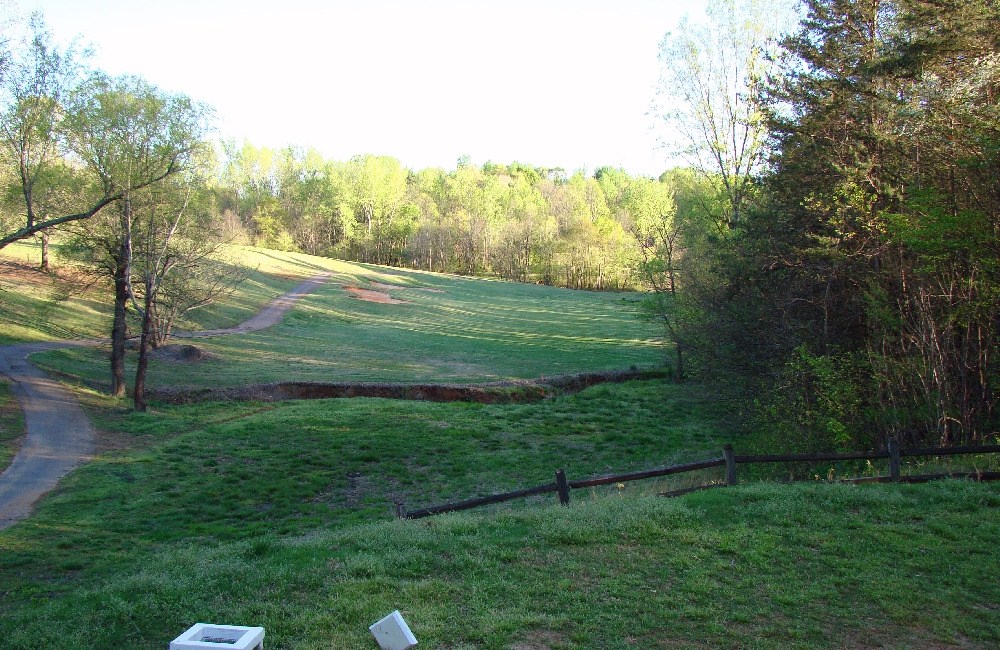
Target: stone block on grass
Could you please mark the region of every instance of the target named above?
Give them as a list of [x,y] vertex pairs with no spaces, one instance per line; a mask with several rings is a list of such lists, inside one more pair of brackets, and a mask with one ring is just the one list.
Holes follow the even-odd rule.
[[197,623],[169,643],[169,650],[200,650],[211,649],[218,650],[222,649],[233,650],[263,650],[263,641],[265,633],[264,627],[251,627],[211,624]]
[[369,628],[382,650],[407,650],[417,645],[417,641],[399,611],[397,610],[373,624]]

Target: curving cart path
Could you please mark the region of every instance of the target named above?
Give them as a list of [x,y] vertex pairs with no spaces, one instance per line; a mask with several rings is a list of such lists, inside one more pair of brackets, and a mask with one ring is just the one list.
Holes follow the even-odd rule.
[[[70,341],[31,343],[0,346],[0,372],[13,380],[13,390],[24,411],[27,438],[10,465],[0,476],[0,530],[28,517],[36,500],[56,486],[59,480],[93,453],[94,427],[71,392],[29,362],[28,356],[37,352],[66,347],[95,346],[106,343],[107,339],[88,339]],[[197,338],[233,334],[241,334],[263,329],[280,323],[286,313],[303,297],[328,281],[333,273],[323,272],[306,279],[288,292],[272,300],[257,314],[245,322],[230,328],[174,334],[174,338]]]

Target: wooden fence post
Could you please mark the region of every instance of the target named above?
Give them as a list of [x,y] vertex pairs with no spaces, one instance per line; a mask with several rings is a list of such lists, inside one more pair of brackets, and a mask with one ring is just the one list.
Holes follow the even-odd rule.
[[560,469],[555,472],[556,483],[560,504],[565,505],[569,505],[569,488],[564,470]]
[[897,484],[900,480],[900,453],[899,444],[896,438],[890,438],[887,443],[889,455],[889,465],[890,481]]
[[733,486],[737,485],[736,470],[735,456],[732,445],[727,443],[723,448],[723,457],[725,462],[726,472],[726,486]]

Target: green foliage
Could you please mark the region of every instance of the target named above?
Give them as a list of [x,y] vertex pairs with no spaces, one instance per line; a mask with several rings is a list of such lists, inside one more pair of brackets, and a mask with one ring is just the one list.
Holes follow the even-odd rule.
[[996,108],[998,15],[987,2],[807,0],[799,30],[783,40],[779,71],[761,95],[774,148],[770,169],[758,178],[759,202],[732,236],[721,239],[710,256],[716,286],[702,303],[715,367],[737,375],[757,393],[761,423],[773,422],[771,437],[797,449],[824,443],[835,447],[838,436],[880,444],[890,436],[909,444],[968,444],[987,439],[998,429],[1000,354],[1000,268],[998,264],[1000,199],[996,143],[1000,129]]
[[786,365],[776,386],[771,393],[756,400],[754,412],[757,419],[755,429],[763,432],[756,437],[755,444],[771,453],[798,453],[825,451],[847,451],[871,449],[878,445],[871,435],[870,421],[865,418],[862,395],[862,385],[858,379],[865,368],[849,355],[816,356],[803,346],[796,350],[796,354]]
[[488,162],[479,168],[463,157],[453,172],[439,169],[405,170],[394,157],[359,155],[346,162],[324,161],[314,150],[290,148],[279,151],[223,142],[224,159],[216,188],[220,208],[238,216],[259,245],[359,261],[591,289],[627,289],[642,283],[633,273],[638,252],[630,232],[635,205],[615,190],[611,207],[604,197],[611,184],[641,183],[622,170],[599,169],[592,179],[579,172],[568,178],[563,171],[516,162],[506,165]]

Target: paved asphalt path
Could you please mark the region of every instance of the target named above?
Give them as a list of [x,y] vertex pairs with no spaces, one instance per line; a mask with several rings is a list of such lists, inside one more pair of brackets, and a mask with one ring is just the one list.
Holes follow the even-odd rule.
[[[23,446],[10,465],[0,476],[0,530],[27,517],[36,501],[55,486],[59,480],[93,453],[94,428],[72,393],[29,362],[28,356],[34,353],[59,348],[102,345],[108,339],[89,339],[69,341],[33,343],[0,346],[0,372],[13,380],[13,390],[24,411],[27,436]],[[328,281],[332,274],[325,272],[311,277],[281,296],[272,300],[256,315],[235,327],[208,331],[176,333],[173,338],[194,338],[245,333],[266,328],[281,322],[284,315],[303,297]]]

